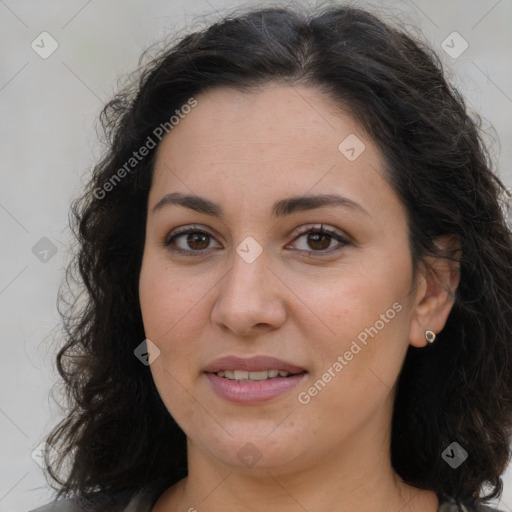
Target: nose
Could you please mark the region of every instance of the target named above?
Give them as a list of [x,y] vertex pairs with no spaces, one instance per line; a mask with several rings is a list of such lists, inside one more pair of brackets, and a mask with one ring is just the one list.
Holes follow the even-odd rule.
[[286,288],[268,266],[268,260],[262,253],[254,262],[248,263],[235,252],[233,265],[231,269],[219,283],[218,294],[212,310],[211,317],[214,324],[239,336],[248,336],[279,328],[286,320],[286,311],[283,294]]

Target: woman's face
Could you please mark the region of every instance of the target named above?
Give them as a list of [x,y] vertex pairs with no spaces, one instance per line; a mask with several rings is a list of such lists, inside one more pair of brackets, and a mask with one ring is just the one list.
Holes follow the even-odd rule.
[[[197,104],[160,143],[149,198],[145,248],[140,278],[140,300],[146,337],[153,342],[151,372],[164,404],[189,438],[189,454],[234,466],[281,467],[316,464],[343,453],[361,463],[362,453],[384,449],[390,430],[394,386],[415,327],[421,285],[413,293],[412,266],[405,209],[384,177],[383,160],[374,144],[349,115],[340,114],[323,94],[311,88],[273,85],[249,94],[218,87],[196,97]],[[317,232],[321,224],[328,234]]]

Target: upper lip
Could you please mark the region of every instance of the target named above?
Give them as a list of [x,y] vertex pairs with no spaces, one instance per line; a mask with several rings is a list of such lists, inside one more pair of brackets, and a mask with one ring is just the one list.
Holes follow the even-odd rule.
[[294,374],[304,372],[304,368],[292,364],[270,356],[257,356],[246,358],[231,356],[226,356],[217,359],[207,365],[203,370],[204,372],[211,373],[215,373],[221,371],[229,371],[240,370],[252,372],[268,370],[271,369],[285,371]]

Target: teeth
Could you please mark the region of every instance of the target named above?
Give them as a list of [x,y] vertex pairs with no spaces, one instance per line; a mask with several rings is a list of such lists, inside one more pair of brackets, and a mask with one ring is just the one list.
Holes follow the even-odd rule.
[[265,380],[269,378],[267,369],[263,371],[253,372],[246,372],[248,373],[248,377],[252,380],[256,380],[258,381]]
[[217,376],[226,378],[232,380],[239,380],[237,381],[245,380],[260,381],[265,380],[271,378],[282,377],[286,377],[292,375],[289,372],[272,369],[268,370],[251,372],[240,370],[229,371],[229,370],[222,371],[216,372]]

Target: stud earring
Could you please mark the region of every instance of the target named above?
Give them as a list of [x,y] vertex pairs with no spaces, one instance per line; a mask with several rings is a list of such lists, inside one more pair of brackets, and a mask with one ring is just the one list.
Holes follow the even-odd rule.
[[426,330],[425,333],[425,337],[426,339],[429,343],[433,343],[434,342],[436,338],[436,334],[432,331],[430,330]]

